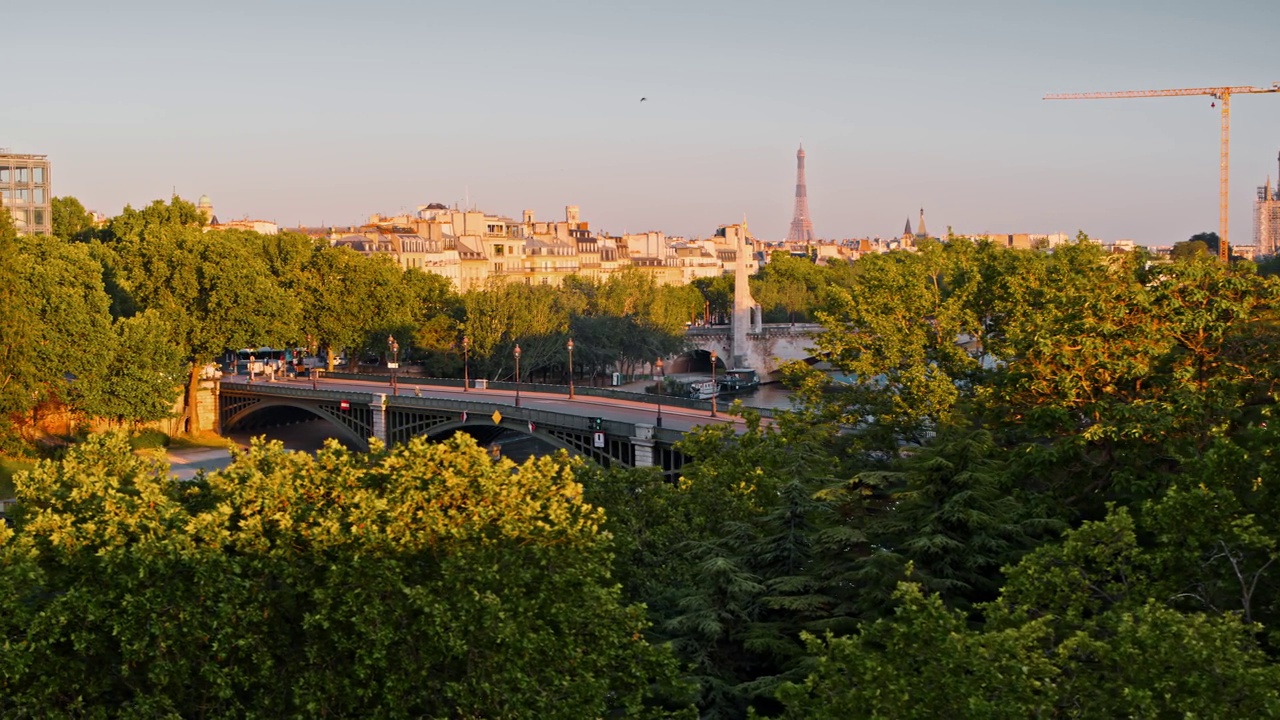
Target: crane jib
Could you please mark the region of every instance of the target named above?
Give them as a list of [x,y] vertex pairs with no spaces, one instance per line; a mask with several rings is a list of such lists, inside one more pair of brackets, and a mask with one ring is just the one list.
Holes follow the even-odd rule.
[[1229,168],[1230,124],[1230,97],[1234,94],[1280,93],[1280,82],[1273,82],[1269,89],[1250,86],[1230,86],[1152,90],[1079,93],[1057,93],[1044,95],[1045,100],[1106,99],[1187,96],[1212,96],[1221,103],[1220,175],[1219,217],[1219,259],[1224,262],[1229,261]]

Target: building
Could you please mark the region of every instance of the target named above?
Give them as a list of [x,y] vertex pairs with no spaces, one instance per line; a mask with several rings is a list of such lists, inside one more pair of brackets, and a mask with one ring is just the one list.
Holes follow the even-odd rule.
[[1261,257],[1272,256],[1280,253],[1280,189],[1272,187],[1269,176],[1266,184],[1258,188],[1257,199],[1255,206],[1254,243],[1256,254]]
[[19,233],[30,234],[51,234],[52,228],[50,165],[46,155],[16,154],[0,150],[0,205],[9,210]]

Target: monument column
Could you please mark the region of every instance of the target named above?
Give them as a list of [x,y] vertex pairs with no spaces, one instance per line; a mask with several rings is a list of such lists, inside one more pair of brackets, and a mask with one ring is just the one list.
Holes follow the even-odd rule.
[[756,305],[750,291],[748,267],[753,250],[746,237],[747,232],[745,224],[740,228],[736,228],[736,248],[734,302],[732,321],[731,348],[731,356],[725,359],[731,368],[747,367],[750,354],[748,333],[756,329],[756,324],[753,320],[753,309]]

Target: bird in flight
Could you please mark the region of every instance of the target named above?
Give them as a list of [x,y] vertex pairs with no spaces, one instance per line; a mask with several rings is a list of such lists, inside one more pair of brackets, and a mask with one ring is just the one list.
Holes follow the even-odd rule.
[[647,97],[642,97],[640,100],[640,102],[645,102],[647,99]]

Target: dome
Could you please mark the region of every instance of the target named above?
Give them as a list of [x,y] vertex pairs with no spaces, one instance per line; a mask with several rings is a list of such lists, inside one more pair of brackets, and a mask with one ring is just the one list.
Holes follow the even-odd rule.
[[211,207],[212,203],[210,199],[207,195],[201,195],[198,201],[198,207]]

